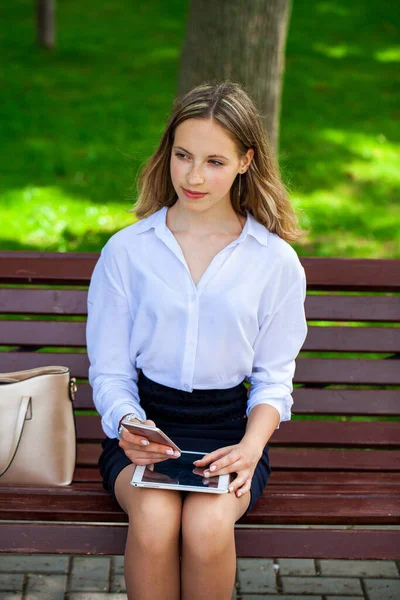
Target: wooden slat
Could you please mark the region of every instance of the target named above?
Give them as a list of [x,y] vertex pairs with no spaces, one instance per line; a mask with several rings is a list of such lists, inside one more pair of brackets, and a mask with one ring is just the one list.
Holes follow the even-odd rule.
[[[339,489],[323,487],[313,489],[296,486],[270,486],[260,498],[256,506],[242,522],[250,524],[371,524],[400,524],[400,489],[396,492],[392,489],[388,495],[376,488],[371,492],[362,488],[343,486]],[[110,495],[99,486],[71,486],[64,488],[34,488],[11,486],[0,487],[0,519],[21,519],[41,521],[126,522],[127,516],[114,502]]]
[[[343,471],[318,471],[296,470],[290,471],[280,470],[274,469],[268,481],[268,491],[272,485],[282,486],[292,485],[303,486],[307,489],[312,486],[345,486],[349,488],[359,485],[359,489],[368,489],[371,491],[375,488],[385,492],[399,491],[400,485],[400,472],[381,471],[377,472],[370,471],[364,472],[351,471],[347,472]],[[82,483],[87,484],[99,484],[101,481],[101,476],[96,464],[91,467],[77,467],[74,474],[74,485],[76,486]]]
[[99,253],[72,253],[68,252],[62,253],[31,252],[19,251],[0,251],[0,281],[7,283],[13,283],[17,282],[24,283],[59,284],[70,284],[87,285],[99,256]]
[[[307,489],[311,486],[350,486],[368,486],[371,492],[375,486],[381,489],[399,491],[400,485],[400,471],[395,472],[385,471],[376,472],[369,471],[365,472],[327,471],[309,471],[305,470],[301,471],[295,470],[292,471],[278,470],[274,468],[268,482],[268,491],[272,485],[283,486],[292,485],[303,486]],[[76,475],[84,480],[85,472],[78,469]]]
[[[302,472],[306,470],[327,471],[362,472],[377,471],[399,473],[400,469],[398,450],[374,450],[342,449],[304,448],[284,448],[277,446],[272,446],[269,451],[270,460],[273,470],[293,470]],[[101,443],[78,443],[77,464],[89,467],[96,467],[101,451]]]
[[256,530],[244,527],[240,528],[236,527],[235,535],[237,555],[256,558],[323,558],[338,559],[342,558],[351,559],[370,559],[375,558],[397,560],[400,555],[400,535],[399,531],[357,529],[353,530],[319,529],[264,528]]
[[[351,296],[329,295],[308,295],[305,303],[307,319],[312,320],[345,321],[400,322],[400,298],[396,296],[363,296],[355,295]],[[6,288],[0,289],[0,313],[11,314],[46,314],[83,316],[87,314],[87,290],[43,289],[31,287],[28,294],[26,288]]]
[[388,471],[399,472],[400,468],[398,450],[369,450],[347,449],[295,448],[282,448],[276,446],[270,448],[269,457],[273,469],[280,469],[301,470],[299,471],[310,470],[365,471]]
[[302,257],[301,261],[306,271],[308,289],[354,291],[400,291],[400,276],[399,261],[395,259],[366,259],[328,258],[316,257],[310,258]]
[[57,289],[13,288],[4,288],[0,290],[0,314],[35,314],[42,315],[49,314],[71,316],[86,316],[87,312],[87,291],[77,289],[67,290]]
[[30,321],[6,320],[0,322],[0,343],[6,345],[19,345],[36,347],[53,346],[86,347],[86,322],[57,321]]
[[329,359],[311,358],[305,359],[299,358],[296,362],[296,370],[294,380],[295,383],[316,384],[320,383],[333,384],[374,385],[400,385],[400,360],[337,359]]
[[[273,433],[270,444],[277,445],[287,445],[326,446],[344,446],[348,447],[373,446],[400,446],[400,422],[351,422],[323,421],[291,421],[286,423]],[[78,440],[100,440],[105,437],[100,424],[100,417],[83,415],[76,418]]]
[[[387,390],[331,389],[297,388],[293,391],[294,406],[292,411],[294,415],[303,415],[307,414],[336,415],[398,416],[400,412],[400,390]],[[92,387],[87,383],[79,383],[74,403],[75,409],[85,409],[94,410]]]
[[[396,416],[400,414],[400,390],[330,389],[296,388],[293,392],[294,405],[292,413],[296,415],[312,414],[331,415],[367,415]],[[94,409],[92,387],[88,384],[80,383],[78,389],[74,403],[75,409]]]
[[342,326],[334,327],[317,327],[309,326],[307,337],[302,349],[304,351],[321,351],[344,352],[400,352],[400,328],[354,327],[346,327]]
[[[238,557],[269,558],[296,558],[367,559],[376,558],[397,561],[400,557],[400,532],[383,529],[337,529],[309,528],[305,529],[276,527],[259,529],[238,525],[235,529],[236,550]],[[127,530],[126,524],[97,524],[93,525],[64,523],[51,524],[47,523],[35,524],[24,522],[0,523],[0,536],[2,540],[0,552],[81,554],[85,555],[100,554],[123,555],[125,550]]]
[[[294,383],[350,384],[357,385],[361,384],[370,385],[400,385],[400,360],[337,359],[298,358]],[[48,365],[64,365],[70,368],[74,376],[80,378],[87,378],[89,364],[86,354],[60,353],[0,352],[0,370],[6,372]]]
[[77,457],[76,461],[78,466],[93,467],[93,466],[97,468],[98,461],[102,448],[100,443],[83,443],[77,442]]
[[315,414],[330,415],[328,414],[345,415],[369,415],[396,416],[400,414],[400,390],[332,389],[316,389],[304,387],[306,388],[296,388],[293,392],[293,397],[294,403],[292,411],[295,415]]
[[81,409],[96,410],[93,402],[93,392],[92,388],[89,383],[78,383],[77,387],[77,391],[75,395],[74,406],[75,409]]
[[[400,352],[400,328],[348,327],[317,327],[309,326],[307,338],[301,350],[306,351],[359,352]],[[7,345],[30,345],[34,347],[49,346],[69,346],[86,347],[86,322],[58,321],[31,321],[8,320],[0,322],[0,343]]]
[[82,482],[92,482],[99,483],[101,480],[101,476],[99,471],[97,467],[78,467],[75,471],[74,475],[74,479],[73,483],[76,484]]
[[[400,270],[398,266],[398,260],[380,259],[314,258],[301,257],[301,261],[306,271],[308,288],[325,290],[386,291],[400,291]],[[58,283],[65,282],[82,284],[88,282],[100,253],[56,253],[13,251],[0,251],[0,280],[7,283],[14,282]]]
[[7,352],[0,352],[0,372],[8,372],[50,365],[59,365],[69,367],[73,376],[80,378],[88,378],[89,361],[86,353],[51,353]]
[[325,295],[311,295],[309,294],[306,299],[305,306],[307,319],[312,320],[341,321],[392,322],[400,323],[400,296],[370,296],[350,295],[344,296],[323,294]]

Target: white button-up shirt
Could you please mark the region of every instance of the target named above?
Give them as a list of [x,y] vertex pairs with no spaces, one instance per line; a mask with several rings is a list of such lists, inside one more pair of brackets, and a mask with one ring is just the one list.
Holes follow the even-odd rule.
[[111,237],[103,249],[93,272],[88,295],[87,348],[90,363],[89,380],[93,388],[94,403],[102,418],[102,427],[108,438],[118,437],[118,423],[125,414],[135,412],[145,420],[146,415],[140,404],[137,382],[139,368],[152,380],[170,387],[190,392],[194,389],[224,389],[236,386],[245,379],[251,384],[246,415],[258,404],[270,404],[278,410],[281,421],[290,420],[295,359],[305,339],[307,330],[304,309],[306,283],[304,270],[294,249],[277,235],[270,232],[249,213],[240,236],[216,255],[196,286],[193,281],[181,248],[166,222],[167,207],[148,217],[123,229]]

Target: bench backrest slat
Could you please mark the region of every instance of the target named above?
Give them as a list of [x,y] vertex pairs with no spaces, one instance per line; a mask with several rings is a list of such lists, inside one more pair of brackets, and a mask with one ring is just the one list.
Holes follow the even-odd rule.
[[[399,361],[395,360],[332,359],[298,358],[294,383],[311,384],[323,384],[327,385],[334,384],[371,385],[400,385],[400,376]],[[58,353],[12,352],[1,352],[0,357],[1,371],[20,370],[49,365],[64,365],[70,368],[77,378],[87,378],[89,362],[86,353],[68,353],[62,352]]]
[[[325,293],[321,295],[308,295],[305,303],[308,320],[313,321],[330,320],[334,321],[389,322],[400,322],[400,304],[398,296],[364,296],[356,295],[342,296]],[[87,291],[78,289],[45,289],[32,286],[29,290],[29,305],[27,301],[25,288],[0,288],[0,314],[18,314],[74,316],[83,316],[87,314]]]
[[[400,291],[400,271],[398,261],[389,259],[381,259],[377,270],[375,261],[371,259],[311,258],[302,257],[301,261],[307,273],[308,289],[330,290],[379,291]],[[48,253],[17,251],[0,251],[0,281],[7,283],[11,282],[44,283],[57,283],[86,284],[89,279],[100,253]]]
[[[297,415],[360,415],[371,416],[375,415],[386,416],[395,416],[399,415],[400,397],[400,390],[331,389],[311,388],[295,388],[293,394],[294,402],[293,413]],[[88,383],[79,383],[79,391],[75,400],[75,409],[86,410],[93,409],[92,388]]]
[[[394,327],[379,328],[375,327],[323,327],[309,326],[308,335],[303,347],[303,351],[357,352],[393,353],[400,352],[400,337],[398,328]],[[18,345],[38,347],[45,346],[59,346],[84,347],[86,343],[86,322],[56,321],[38,321],[34,320],[24,321],[16,321],[10,320],[1,322],[1,342],[5,345]]]
[[[341,446],[348,447],[385,447],[398,446],[400,437],[400,422],[356,422],[346,423],[326,421],[290,421],[276,431],[274,435],[274,444],[288,446],[334,446],[340,438]],[[86,440],[97,441],[104,438],[98,417],[84,415],[77,417],[77,429],[78,441]]]

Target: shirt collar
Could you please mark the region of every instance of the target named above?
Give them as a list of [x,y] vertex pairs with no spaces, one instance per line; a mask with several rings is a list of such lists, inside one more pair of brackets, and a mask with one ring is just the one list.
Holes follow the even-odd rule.
[[[243,230],[238,239],[238,242],[242,241],[247,235],[251,235],[253,237],[261,244],[267,246],[270,233],[266,227],[257,221],[253,215],[248,211],[246,211],[247,217]],[[165,206],[160,209],[148,217],[137,222],[135,227],[136,233],[141,233],[150,229],[153,228],[158,232],[162,229],[166,229],[166,222],[167,206]]]

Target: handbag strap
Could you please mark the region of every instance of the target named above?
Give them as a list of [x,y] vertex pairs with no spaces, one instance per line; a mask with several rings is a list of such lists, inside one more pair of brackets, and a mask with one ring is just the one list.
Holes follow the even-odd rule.
[[12,463],[15,457],[21,439],[24,426],[28,410],[31,400],[31,396],[22,396],[21,401],[18,413],[14,434],[11,445],[8,457],[6,459],[4,469],[2,464],[0,466],[0,478],[8,470]]

